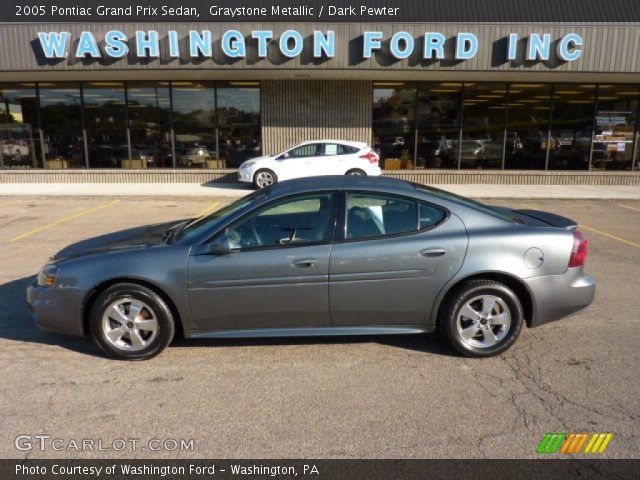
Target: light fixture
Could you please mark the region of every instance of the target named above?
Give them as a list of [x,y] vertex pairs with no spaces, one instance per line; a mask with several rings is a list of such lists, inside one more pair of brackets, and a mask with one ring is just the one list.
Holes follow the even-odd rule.
[[504,98],[504,95],[496,95],[484,94],[482,95],[477,95],[477,98],[486,98],[488,99],[493,98],[497,99],[502,98]]
[[524,83],[520,84],[511,84],[511,87],[522,88],[539,88],[545,86],[545,84],[531,84]]
[[232,81],[228,83],[233,86],[259,86],[260,84],[259,82],[255,81]]
[[93,87],[107,87],[112,86],[119,87],[123,87],[123,83],[121,82],[88,82],[88,86],[89,85]]
[[401,87],[405,85],[405,83],[401,82],[375,82],[373,87]]
[[554,94],[567,95],[571,95],[585,93],[585,92],[577,90],[558,90],[554,91]]

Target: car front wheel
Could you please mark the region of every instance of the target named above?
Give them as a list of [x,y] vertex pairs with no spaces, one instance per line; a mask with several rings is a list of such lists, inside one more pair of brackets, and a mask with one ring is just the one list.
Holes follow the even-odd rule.
[[511,347],[518,337],[524,324],[524,317],[522,305],[516,294],[504,284],[489,280],[473,280],[465,283],[454,292],[445,304],[441,314],[439,326],[443,335],[453,348],[463,355],[471,357],[487,357],[499,354]]
[[346,175],[353,176],[366,176],[366,174],[363,170],[359,169],[350,169],[346,174]]
[[259,169],[255,174],[253,183],[256,188],[261,189],[277,183],[277,178],[276,174],[272,171],[268,169]]
[[161,352],[173,339],[175,332],[175,324],[171,311],[163,299],[155,292],[145,287],[135,284],[122,283],[111,286],[99,294],[90,310],[89,319],[90,334],[94,341],[109,357],[126,360],[141,360],[150,358]]

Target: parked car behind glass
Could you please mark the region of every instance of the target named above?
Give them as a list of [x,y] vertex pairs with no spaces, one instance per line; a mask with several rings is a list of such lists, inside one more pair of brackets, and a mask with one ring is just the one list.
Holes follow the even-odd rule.
[[256,188],[264,188],[279,181],[297,178],[327,175],[336,175],[377,176],[381,174],[378,154],[365,143],[334,140],[315,140],[301,143],[275,155],[258,157],[245,162],[239,167],[238,177],[240,182],[253,183]]

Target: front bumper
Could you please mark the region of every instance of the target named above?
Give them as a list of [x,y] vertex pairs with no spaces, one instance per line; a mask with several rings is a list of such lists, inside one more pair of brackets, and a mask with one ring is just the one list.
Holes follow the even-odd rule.
[[568,268],[565,274],[536,277],[524,280],[533,295],[533,316],[530,327],[534,327],[554,321],[582,310],[593,302],[595,295],[596,282],[591,276],[585,273],[583,267]]
[[83,295],[81,291],[70,288],[42,287],[34,284],[27,288],[27,301],[31,310],[34,323],[41,329],[61,333],[80,336],[84,336],[82,317],[82,307]]
[[238,181],[246,183],[252,183],[253,181],[253,171],[250,169],[239,169],[238,172]]

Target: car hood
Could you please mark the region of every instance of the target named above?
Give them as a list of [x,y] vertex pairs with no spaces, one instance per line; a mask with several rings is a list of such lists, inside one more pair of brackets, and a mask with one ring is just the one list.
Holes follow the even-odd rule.
[[272,156],[259,156],[261,157],[257,157],[251,158],[242,163],[253,162],[254,162],[272,159],[275,158]]
[[162,244],[167,242],[171,235],[171,233],[189,221],[185,220],[181,222],[175,222],[175,221],[138,227],[107,234],[85,240],[69,245],[51,257],[51,261],[62,261],[84,256],[125,250],[145,248]]

